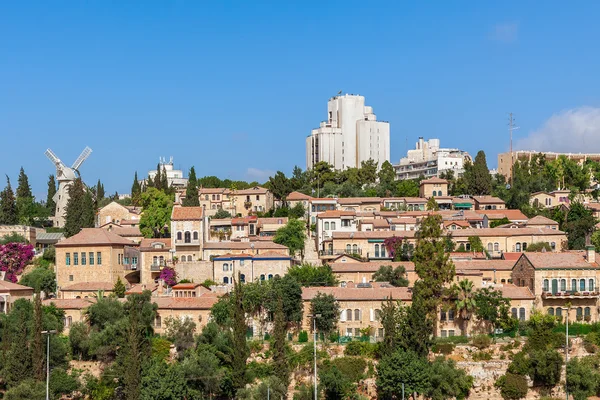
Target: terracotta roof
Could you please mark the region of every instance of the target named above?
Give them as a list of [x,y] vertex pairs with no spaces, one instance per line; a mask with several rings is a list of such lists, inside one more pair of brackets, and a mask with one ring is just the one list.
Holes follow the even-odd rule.
[[584,205],[586,206],[585,207],[591,210],[596,211],[600,211],[600,203],[588,203]]
[[502,259],[506,260],[515,261],[516,261],[521,257],[522,253],[520,252],[503,252],[502,255]]
[[460,203],[468,203],[473,204],[473,200],[469,198],[454,197],[453,199],[453,203],[455,204]]
[[490,228],[470,229],[452,230],[452,237],[461,237],[480,236],[478,237],[495,236],[503,237],[520,236],[545,235],[565,236],[565,233],[559,230],[547,228],[535,227],[531,227],[527,228]]
[[122,220],[120,221],[120,225],[138,225],[140,224],[140,220],[138,219],[134,219],[130,220]]
[[99,228],[83,228],[79,233],[66,239],[62,240],[55,245],[57,247],[80,246],[84,246],[89,245],[93,246],[104,245],[136,245],[135,243],[105,229]]
[[114,284],[109,282],[80,282],[82,283],[77,283],[67,286],[61,287],[60,291],[112,291],[114,287]]
[[88,307],[96,302],[96,298],[82,298],[78,299],[47,299],[42,301],[45,306],[52,305],[59,309],[69,309],[82,310]]
[[282,257],[291,259],[291,257],[286,254],[279,252],[270,250],[254,256],[254,258],[282,258]]
[[319,218],[338,218],[344,216],[355,216],[357,212],[353,211],[349,211],[333,210],[327,210],[329,211],[322,212],[316,217]]
[[381,198],[377,197],[352,197],[350,198],[338,198],[338,202],[340,205],[359,204],[368,204],[377,203],[377,204],[381,203]]
[[332,198],[326,197],[328,198],[311,198],[310,201],[313,202],[320,202],[324,201],[337,203],[338,198],[337,200],[337,198],[330,197]]
[[158,297],[152,298],[152,302],[157,304],[159,310],[164,309],[187,309],[192,310],[197,309],[208,310],[218,301],[218,297],[202,295],[198,297]]
[[421,180],[420,185],[421,186],[425,184],[448,184],[448,181],[444,179],[436,177],[432,177],[428,179]]
[[341,301],[355,300],[372,301],[384,301],[391,297],[396,300],[410,301],[412,296],[411,289],[404,287],[389,287],[383,288],[373,284],[371,284],[373,287],[358,288],[354,287],[308,287],[302,289],[302,299],[305,301],[309,301],[319,293],[321,293],[334,296],[336,300]]
[[152,292],[156,291],[158,289],[158,285],[154,285],[149,287],[146,285],[141,284],[138,284],[134,285],[126,291],[126,295],[132,294],[135,293],[141,294],[142,293],[146,290],[150,290]]
[[258,218],[257,223],[258,221],[258,227],[261,227],[267,225],[284,225],[288,223],[288,217],[282,217],[276,218],[278,217],[273,217],[271,218]]
[[571,251],[567,252],[556,253],[548,252],[529,252],[523,253],[522,257],[526,257],[536,269],[556,268],[563,269],[598,268],[598,263],[588,263],[585,258],[586,252],[584,251]]
[[26,286],[18,284],[3,280],[0,280],[0,292],[15,291],[24,291],[33,290],[33,288]]
[[312,197],[308,195],[295,191],[293,192],[291,192],[287,197],[286,195],[286,200],[289,201],[309,200],[313,198]]
[[173,288],[171,289],[178,290],[194,289],[197,288],[199,286],[203,286],[199,283],[195,283],[191,282],[193,283],[179,283],[171,287]]
[[126,209],[130,212],[138,215],[142,213],[142,209],[141,207],[131,206],[125,206]]
[[469,222],[464,220],[444,220],[443,222],[444,228],[447,228],[452,225],[456,225],[463,228],[468,228],[471,226]]
[[404,266],[407,272],[410,271],[414,271],[414,262],[402,262],[378,261],[376,262],[337,262],[329,264],[331,268],[334,273],[357,272],[376,272],[380,267],[385,265],[389,265],[395,268],[398,266]]
[[477,260],[457,260],[453,261],[456,269],[467,270],[490,271],[496,270],[505,271],[511,271],[516,261],[508,260],[483,260],[479,259]]
[[113,226],[110,231],[120,236],[125,237],[137,237],[142,236],[140,229],[136,226],[137,227],[125,227]]
[[507,218],[511,221],[527,221],[528,217],[519,210],[513,210],[507,209],[505,210],[476,210],[475,212],[479,214],[483,214],[487,216],[491,220]]
[[485,252],[453,252],[449,253],[450,257],[454,260],[463,259],[463,260],[482,259],[487,259],[487,256]]
[[526,223],[526,225],[552,225],[559,226],[558,222],[555,221],[549,218],[539,215],[529,219]]
[[392,224],[415,224],[417,223],[417,219],[416,218],[408,217],[400,217],[398,218],[392,218],[391,221]]
[[231,192],[230,189],[224,188],[200,188],[199,190],[199,194],[227,194]]
[[333,231],[332,234],[333,239],[352,239],[350,238],[359,239],[383,239],[391,237],[396,236],[400,238],[414,238],[417,231],[393,231],[361,231],[353,232],[337,231]]
[[423,203],[423,204],[427,203],[428,200],[423,198],[417,197],[404,197],[405,202],[410,203]]
[[172,212],[171,221],[184,220],[182,221],[189,220],[201,220],[203,215],[203,207],[174,207]]
[[535,296],[532,293],[528,287],[520,287],[513,284],[504,284],[501,286],[494,286],[493,288],[501,291],[503,297],[508,298],[514,300],[535,300]]
[[263,187],[257,186],[255,186],[255,187],[247,189],[239,190],[235,191],[235,195],[248,195],[265,194],[269,192],[269,190]]
[[361,225],[364,224],[372,224],[374,229],[379,228],[377,229],[385,228],[389,228],[389,224],[387,220],[385,219],[364,219],[361,221]]
[[[161,251],[167,251],[170,249],[171,245],[171,239],[169,238],[143,238],[140,243],[140,251],[154,251],[152,250]],[[156,249],[152,246],[153,244],[154,243],[160,243],[164,244],[164,248],[160,249]]]
[[472,196],[473,200],[480,204],[505,204],[505,202],[501,199],[497,197],[491,196]]
[[222,249],[226,250],[235,249],[244,250],[252,248],[252,244],[254,244],[254,248],[258,250],[265,249],[280,249],[285,250],[289,249],[285,246],[272,242],[272,239],[267,241],[240,242],[206,242],[203,247],[205,249],[219,250]]
[[232,258],[252,258],[253,256],[249,254],[243,253],[236,254],[230,253],[226,253],[228,254],[219,255],[218,257],[214,257],[213,259]]

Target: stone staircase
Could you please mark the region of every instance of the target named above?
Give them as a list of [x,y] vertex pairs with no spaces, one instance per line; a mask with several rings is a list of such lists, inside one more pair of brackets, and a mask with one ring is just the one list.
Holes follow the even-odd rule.
[[310,237],[305,241],[304,252],[304,262],[314,264],[320,264],[318,253],[316,249],[316,242],[314,237]]

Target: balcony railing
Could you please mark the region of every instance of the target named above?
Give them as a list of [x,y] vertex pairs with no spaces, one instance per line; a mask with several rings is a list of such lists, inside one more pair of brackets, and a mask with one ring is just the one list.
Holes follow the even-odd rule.
[[151,271],[159,271],[166,266],[166,262],[159,262],[157,263],[153,263],[151,266]]
[[193,240],[194,239],[189,240],[181,239],[180,240],[176,239],[175,242],[175,244],[180,245],[199,245],[200,242],[199,239]]
[[125,270],[132,270],[134,271],[138,269],[138,264],[123,264]]
[[583,290],[579,291],[575,290],[564,291],[560,291],[542,290],[542,298],[546,299],[573,298],[592,298],[600,296],[600,288],[596,287],[591,290]]
[[362,255],[362,249],[358,248],[360,249],[353,249],[352,251],[342,250],[330,250],[332,249],[326,250],[320,250],[319,253],[320,256],[335,256],[347,254],[351,255],[354,254],[358,254]]
[[388,259],[392,259],[393,257],[387,253],[384,254],[380,253],[379,254],[375,253],[367,253],[367,258],[370,259],[381,259],[383,260]]

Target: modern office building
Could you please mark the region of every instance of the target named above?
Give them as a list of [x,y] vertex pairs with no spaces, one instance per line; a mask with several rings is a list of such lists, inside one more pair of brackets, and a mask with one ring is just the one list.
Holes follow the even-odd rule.
[[353,167],[360,167],[362,161],[372,159],[377,162],[380,167],[383,162],[390,160],[390,129],[389,122],[377,121],[376,117],[371,106],[365,106],[365,96],[347,94],[333,97],[328,101],[328,116],[326,121],[321,122],[320,127],[313,130],[306,140],[306,161],[307,169],[311,169],[318,161],[324,161],[332,165],[338,170],[342,170]]
[[440,148],[440,139],[430,139],[426,141],[421,136],[414,149],[407,151],[407,156],[402,158],[399,164],[394,166],[397,179],[401,180],[408,179],[415,179],[423,176],[426,178],[437,176],[443,172],[451,170],[455,176],[461,175],[464,171],[464,164],[466,160],[472,161],[471,156],[465,151],[449,148]]

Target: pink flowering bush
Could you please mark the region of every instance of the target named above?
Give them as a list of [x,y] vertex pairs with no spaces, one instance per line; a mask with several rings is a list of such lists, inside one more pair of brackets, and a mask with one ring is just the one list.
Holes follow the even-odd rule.
[[26,265],[33,259],[34,255],[33,247],[31,244],[19,243],[8,243],[0,246],[0,271],[5,272],[5,279],[11,282],[15,283],[18,281],[17,276],[21,274]]
[[169,267],[164,267],[161,272],[159,278],[160,279],[164,281],[168,286],[172,286],[176,284],[177,283],[176,274],[175,270],[173,268]]

